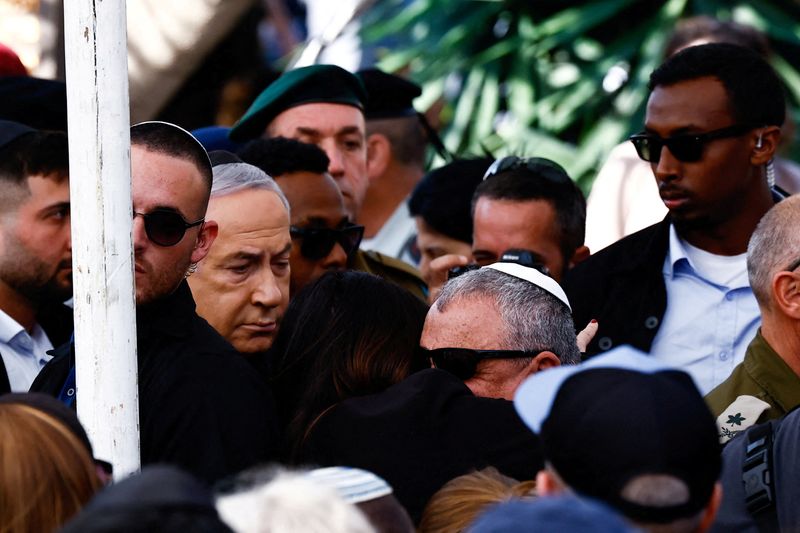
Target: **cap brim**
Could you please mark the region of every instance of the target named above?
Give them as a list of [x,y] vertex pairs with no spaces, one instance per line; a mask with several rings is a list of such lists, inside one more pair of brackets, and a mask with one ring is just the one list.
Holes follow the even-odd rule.
[[518,389],[514,398],[514,405],[520,417],[529,428],[536,433],[540,433],[542,425],[549,415],[554,400],[561,386],[569,377],[586,370],[597,368],[614,368],[635,371],[648,374],[666,370],[676,370],[675,368],[664,364],[657,361],[643,352],[629,346],[621,346],[602,355],[594,357],[587,362],[577,365],[567,365],[538,372],[526,380]]

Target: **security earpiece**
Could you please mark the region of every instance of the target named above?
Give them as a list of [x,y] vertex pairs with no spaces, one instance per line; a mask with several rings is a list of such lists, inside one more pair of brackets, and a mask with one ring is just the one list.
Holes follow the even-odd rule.
[[764,134],[759,134],[755,147],[758,148],[762,148],[763,143],[762,136]]

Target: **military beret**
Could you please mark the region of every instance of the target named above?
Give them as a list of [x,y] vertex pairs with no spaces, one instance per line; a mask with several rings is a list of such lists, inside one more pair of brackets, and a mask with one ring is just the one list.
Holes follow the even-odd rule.
[[0,120],[0,149],[11,143],[20,137],[27,134],[36,132],[37,130],[16,122],[7,120]]
[[357,75],[365,86],[367,94],[367,100],[364,112],[367,119],[381,119],[416,116],[417,112],[413,106],[413,100],[422,94],[422,90],[420,86],[404,78],[384,72],[378,69],[372,68],[359,71]]
[[366,100],[366,92],[362,83],[357,76],[336,65],[314,65],[291,70],[284,73],[261,93],[239,121],[234,126],[229,133],[229,138],[234,141],[241,142],[261,136],[268,125],[276,116],[287,109],[308,103],[332,103],[348,105],[363,109],[363,105]]

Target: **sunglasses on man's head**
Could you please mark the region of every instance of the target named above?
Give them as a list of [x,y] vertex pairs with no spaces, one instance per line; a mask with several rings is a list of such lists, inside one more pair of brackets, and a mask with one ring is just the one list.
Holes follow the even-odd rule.
[[185,234],[187,229],[201,225],[204,221],[204,217],[194,222],[188,222],[177,212],[165,209],[157,209],[147,213],[142,213],[134,212],[133,217],[140,216],[144,219],[145,232],[149,240],[155,244],[160,246],[167,247],[174,246],[182,240]]
[[460,379],[465,380],[474,376],[479,362],[485,359],[515,359],[536,357],[541,352],[510,350],[476,350],[465,348],[440,348],[430,350],[420,346],[418,355],[425,360],[430,359],[437,368],[446,370]]
[[328,256],[336,243],[340,244],[348,258],[359,248],[364,232],[364,226],[351,224],[339,229],[323,228],[302,228],[291,225],[290,232],[291,236],[303,240],[299,250],[303,256],[311,260],[319,260]]
[[553,161],[546,159],[536,157],[528,158],[522,158],[515,156],[507,156],[502,158],[495,160],[485,173],[482,179],[484,181],[495,175],[519,169],[525,169],[548,181],[558,184],[563,184],[571,181],[565,170]]
[[709,142],[719,139],[737,137],[759,126],[747,124],[740,124],[697,134],[680,134],[665,139],[653,134],[643,132],[629,137],[641,159],[648,162],[655,163],[659,162],[663,147],[666,146],[677,160],[684,162],[697,162],[702,158],[705,145]]

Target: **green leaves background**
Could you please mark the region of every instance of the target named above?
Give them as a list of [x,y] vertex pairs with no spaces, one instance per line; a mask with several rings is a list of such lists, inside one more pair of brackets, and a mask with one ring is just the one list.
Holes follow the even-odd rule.
[[[381,0],[365,15],[362,36],[367,42],[390,43],[381,53],[380,67],[390,72],[406,67],[411,78],[425,87],[419,102],[423,108],[442,97],[447,102],[442,114],[445,144],[456,154],[480,154],[490,150],[494,155],[513,154],[548,157],[562,164],[586,191],[611,148],[642,127],[649,74],[661,61],[663,47],[678,18],[704,14],[753,26],[766,34],[773,49],[772,63],[786,82],[793,115],[798,121],[797,105],[800,99],[800,2],[788,0],[761,0],[757,2],[710,0],[619,0],[571,1],[543,0]],[[800,147],[793,136],[786,145],[787,156],[800,161]]]

